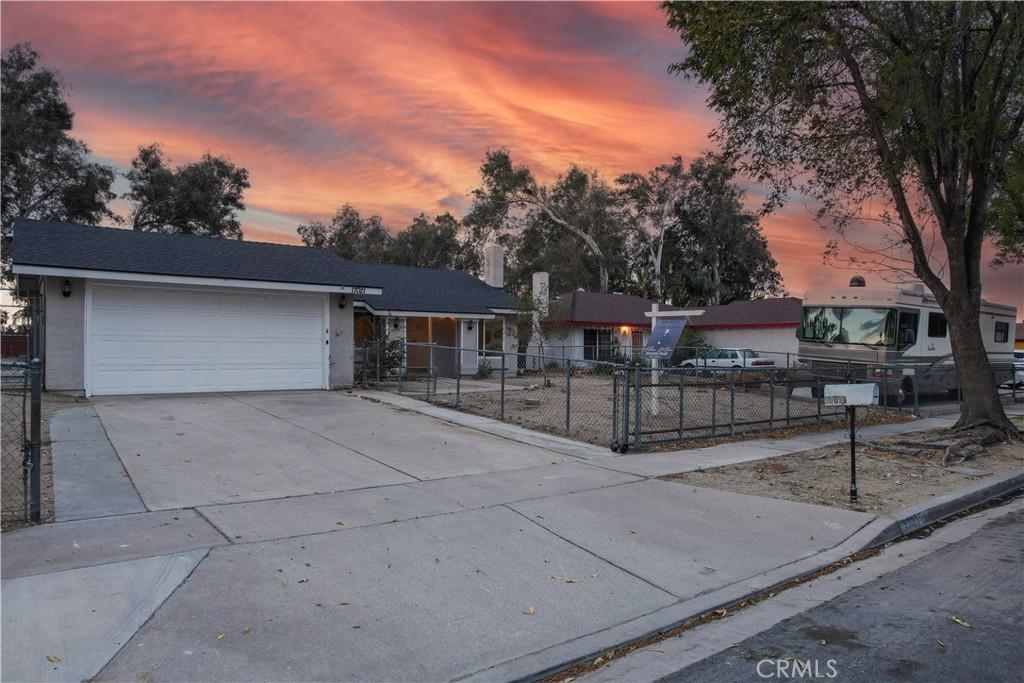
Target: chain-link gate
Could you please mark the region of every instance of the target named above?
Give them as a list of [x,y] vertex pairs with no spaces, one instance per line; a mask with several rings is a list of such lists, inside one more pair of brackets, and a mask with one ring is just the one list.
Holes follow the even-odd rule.
[[42,302],[40,296],[31,296],[25,304],[25,325],[28,329],[29,341],[27,354],[0,358],[0,460],[0,525],[5,529],[28,522],[37,523],[41,518],[41,468],[42,460],[41,407],[43,378],[42,363]]

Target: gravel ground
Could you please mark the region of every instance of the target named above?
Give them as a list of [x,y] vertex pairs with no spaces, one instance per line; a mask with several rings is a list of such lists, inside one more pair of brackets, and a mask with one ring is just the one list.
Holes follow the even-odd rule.
[[[861,447],[857,448],[857,475],[859,499],[856,504],[849,501],[850,471],[849,447],[849,443],[743,464],[698,471],[665,477],[669,481],[760,496],[843,508],[872,513],[891,513],[985,478],[956,472],[940,465],[941,451],[926,450],[915,456]],[[960,466],[994,475],[1002,474],[1024,466],[1024,450],[1018,442],[989,447],[983,455],[965,462]],[[891,444],[904,439],[924,440],[942,435],[940,429],[874,440],[881,444]],[[1024,428],[1024,419],[1016,418],[1016,423]]]

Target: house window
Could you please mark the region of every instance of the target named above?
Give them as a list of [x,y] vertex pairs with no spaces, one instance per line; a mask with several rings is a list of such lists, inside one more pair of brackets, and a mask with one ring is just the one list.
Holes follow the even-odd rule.
[[643,331],[639,330],[635,330],[632,332],[631,339],[632,351],[633,355],[639,355],[643,350],[644,344],[643,335]]
[[1009,338],[1009,323],[1005,322],[995,322],[995,334],[994,341],[997,343],[1006,343]]
[[612,351],[612,331],[609,329],[602,329],[586,328],[583,333],[584,349],[583,360],[607,360],[611,357]]
[[503,321],[499,319],[494,320],[484,321],[480,321],[481,331],[480,344],[482,349],[487,351],[500,352],[503,350]]
[[943,313],[930,312],[928,316],[928,329],[927,333],[929,338],[944,338],[947,334],[947,322]]

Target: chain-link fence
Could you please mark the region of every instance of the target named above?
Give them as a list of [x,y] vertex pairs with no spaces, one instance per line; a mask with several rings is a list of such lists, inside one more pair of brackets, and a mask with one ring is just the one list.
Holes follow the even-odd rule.
[[39,522],[41,518],[42,420],[42,299],[38,296],[25,296],[18,292],[21,299],[16,317],[22,329],[13,334],[4,333],[0,339],[0,474],[0,527],[7,529],[28,522]]
[[616,364],[538,354],[510,353],[486,349],[461,348],[424,343],[376,342],[356,350],[356,383],[365,386],[372,384],[444,406],[521,425],[527,428],[608,446],[611,432]]
[[30,521],[40,521],[41,422],[41,395],[42,381],[41,362],[36,359],[29,363],[22,361],[5,361],[0,368],[0,421],[0,508],[0,525],[5,529]]
[[[442,346],[437,344],[394,341],[367,345],[356,351],[357,384],[375,385],[437,404],[620,450],[661,443],[723,437],[807,425],[837,426],[845,417],[845,408],[828,406],[823,400],[825,384],[869,382],[879,386],[879,406],[869,409],[868,414],[918,412],[924,396],[934,396],[938,387],[946,400],[958,398],[958,392],[946,390],[951,366],[837,363],[828,365],[799,362],[780,353],[773,364],[757,365],[758,360],[745,359],[749,367],[718,367],[688,363],[657,369],[638,359],[629,365],[546,354],[506,353],[485,349]],[[999,382],[1012,377],[1012,366],[997,364],[993,368]],[[1003,385],[1015,400],[1020,388],[1012,383]],[[755,358],[772,358],[767,352],[761,352]]]

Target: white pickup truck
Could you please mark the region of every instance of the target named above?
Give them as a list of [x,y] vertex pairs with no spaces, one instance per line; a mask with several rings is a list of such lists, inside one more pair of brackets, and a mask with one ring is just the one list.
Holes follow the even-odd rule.
[[751,349],[733,348],[714,348],[701,357],[683,361],[680,366],[684,368],[705,369],[710,370],[721,369],[725,370],[730,369],[771,370],[777,365],[773,359],[763,357]]

